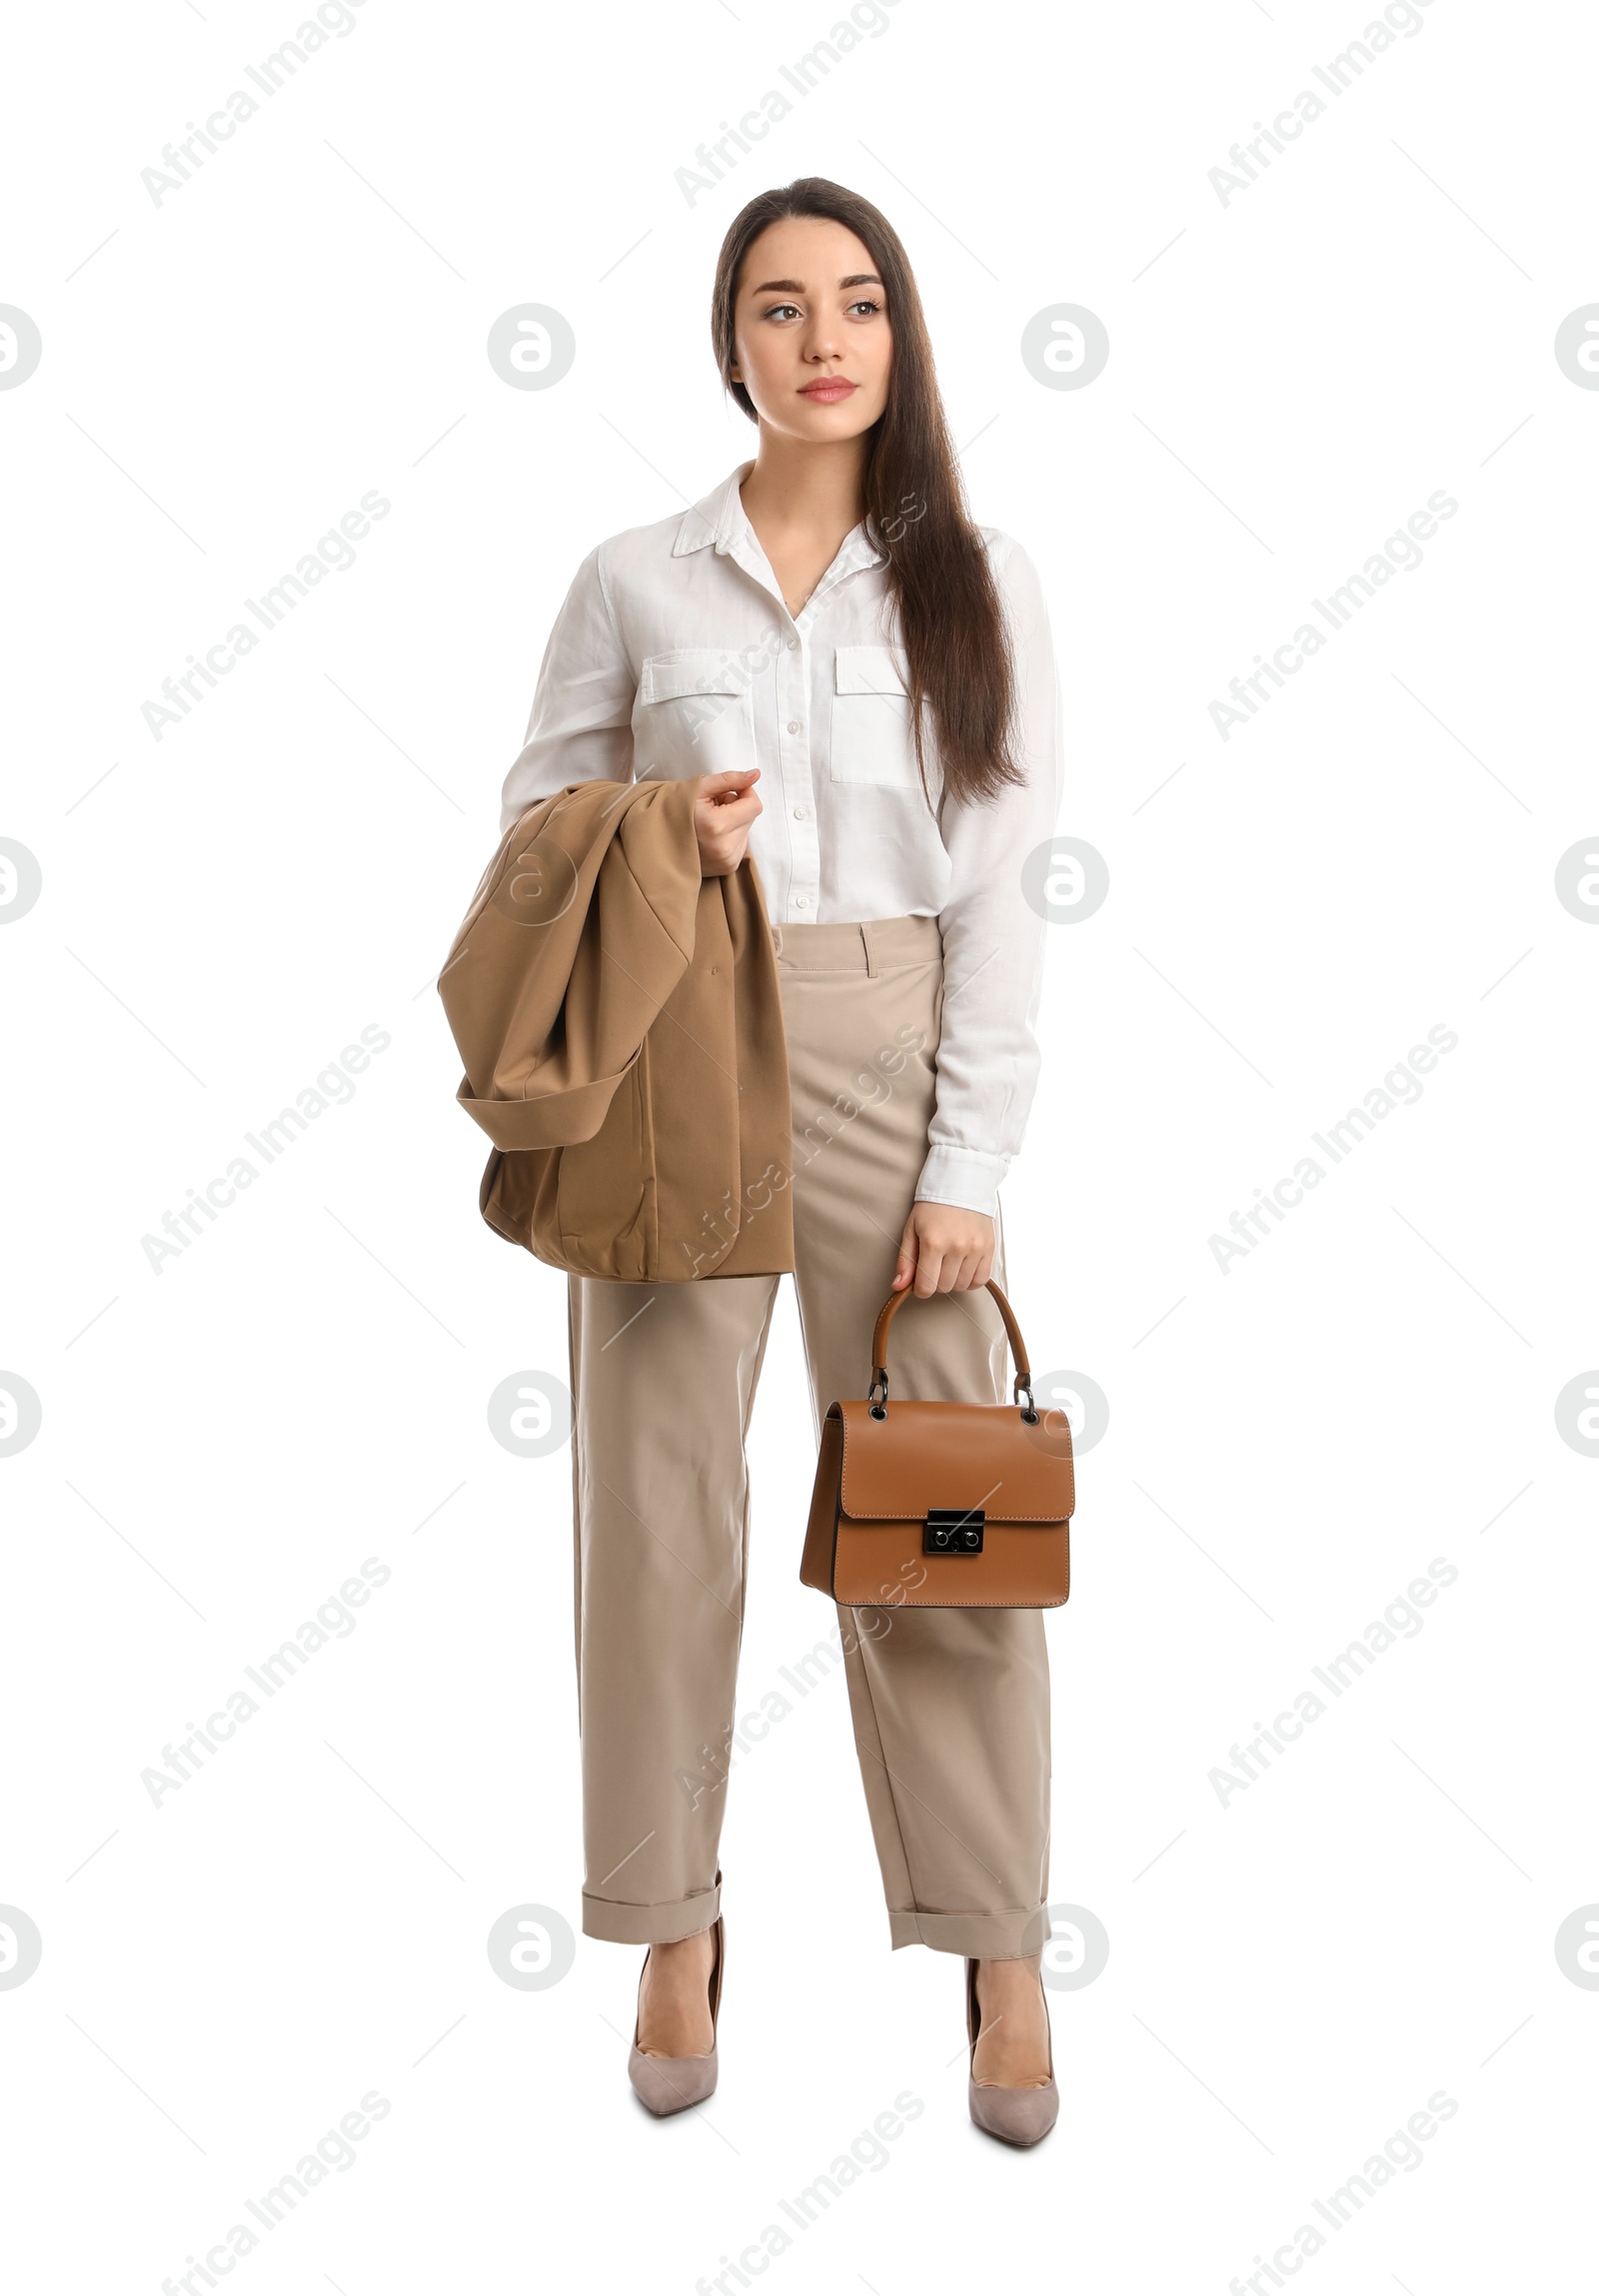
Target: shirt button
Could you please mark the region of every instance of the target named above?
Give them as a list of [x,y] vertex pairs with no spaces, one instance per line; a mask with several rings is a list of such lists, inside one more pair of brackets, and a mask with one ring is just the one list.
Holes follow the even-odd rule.
[[802,806],[798,806],[794,808],[794,817],[798,820],[804,820],[808,818],[808,809]]
[[795,906],[804,908],[810,906],[809,896],[802,893],[795,895]]
[[791,650],[797,649],[800,640],[795,636],[791,635],[787,640],[788,648]]
[[801,730],[800,721],[795,720],[788,721],[788,731],[792,734],[797,734]]

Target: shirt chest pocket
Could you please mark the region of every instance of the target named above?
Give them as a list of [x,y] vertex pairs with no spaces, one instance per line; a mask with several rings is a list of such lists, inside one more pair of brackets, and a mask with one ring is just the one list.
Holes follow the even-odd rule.
[[637,774],[653,770],[671,779],[748,768],[755,764],[753,685],[748,671],[724,648],[680,648],[644,658],[634,718]]
[[879,785],[920,792],[921,782],[914,751],[906,682],[906,658],[901,649],[878,646],[843,646],[835,649],[829,732],[829,778],[836,782]]

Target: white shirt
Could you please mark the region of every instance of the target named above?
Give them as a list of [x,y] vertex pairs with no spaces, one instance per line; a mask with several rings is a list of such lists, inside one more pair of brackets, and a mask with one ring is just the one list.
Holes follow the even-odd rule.
[[922,790],[911,735],[901,635],[882,572],[888,556],[860,524],[850,533],[799,615],[793,616],[740,499],[748,462],[688,513],[604,541],[580,567],[545,651],[525,744],[504,783],[502,834],[529,805],[574,781],[693,776],[759,765],[762,808],[749,843],[774,924],[871,920],[912,913],[936,915],[942,932],[944,987],[934,1113],[915,1197],[992,1213],[998,1186],[1021,1140],[1040,1065],[1034,1029],[1041,985],[1044,923],[1021,892],[1023,860],[1054,832],[1062,772],[1058,683],[1041,584],[1027,556],[1003,533],[979,528],[1010,625],[1017,685],[1016,754],[1027,781],[974,804],[944,798],[930,711],[923,732],[935,810]]

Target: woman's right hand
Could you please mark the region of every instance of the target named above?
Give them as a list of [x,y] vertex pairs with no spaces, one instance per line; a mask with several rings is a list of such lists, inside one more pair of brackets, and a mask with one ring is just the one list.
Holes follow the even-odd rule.
[[750,828],[763,809],[753,785],[759,777],[759,767],[708,775],[700,779],[695,805],[695,819],[703,876],[720,876],[735,873],[745,856]]

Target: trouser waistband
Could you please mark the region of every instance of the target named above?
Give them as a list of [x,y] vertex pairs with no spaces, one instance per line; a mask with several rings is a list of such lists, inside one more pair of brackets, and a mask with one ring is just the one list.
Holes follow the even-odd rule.
[[935,961],[941,957],[942,943],[937,917],[926,914],[908,914],[902,916],[853,922],[773,924],[772,935],[781,970],[857,972],[872,977],[885,968]]

